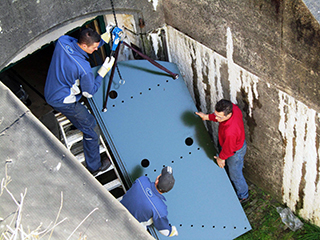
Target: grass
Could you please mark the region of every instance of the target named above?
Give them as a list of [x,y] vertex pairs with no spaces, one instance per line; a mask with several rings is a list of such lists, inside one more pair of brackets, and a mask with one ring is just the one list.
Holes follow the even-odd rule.
[[252,227],[252,230],[241,236],[236,239],[239,240],[303,240],[315,240],[320,239],[320,228],[305,221],[300,219],[304,224],[303,228],[296,231],[292,231],[283,223],[281,218],[276,208],[279,207],[285,207],[280,203],[275,200],[268,194],[264,192],[260,189],[254,185],[249,183],[249,187],[250,197],[249,201],[243,204],[243,208]]

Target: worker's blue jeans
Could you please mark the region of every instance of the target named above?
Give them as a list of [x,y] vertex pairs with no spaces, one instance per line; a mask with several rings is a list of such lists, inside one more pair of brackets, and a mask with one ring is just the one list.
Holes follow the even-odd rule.
[[85,161],[88,169],[91,171],[96,171],[101,166],[101,162],[99,150],[99,140],[98,127],[95,119],[93,115],[89,113],[88,109],[85,106],[78,102],[75,103],[65,104],[57,106],[53,106],[55,109],[65,115],[76,128],[83,132],[83,148],[85,157]]
[[243,168],[244,160],[244,156],[246,153],[247,145],[245,140],[244,143],[241,149],[235,152],[235,154],[227,159],[226,162],[229,176],[235,188],[237,195],[239,199],[243,199],[248,198],[249,194],[248,193],[248,186],[242,172]]

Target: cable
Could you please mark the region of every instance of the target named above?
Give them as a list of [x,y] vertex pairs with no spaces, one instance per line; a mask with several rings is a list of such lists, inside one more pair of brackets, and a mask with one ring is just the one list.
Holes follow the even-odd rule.
[[117,18],[116,20],[116,15],[114,7],[113,0],[110,0],[113,14],[114,16],[115,23],[118,28]]
[[[114,6],[113,1],[114,0],[110,0],[111,5],[114,18],[115,23],[118,28],[118,24],[117,20]],[[122,77],[118,66],[116,67],[120,80],[120,84],[125,82]]]

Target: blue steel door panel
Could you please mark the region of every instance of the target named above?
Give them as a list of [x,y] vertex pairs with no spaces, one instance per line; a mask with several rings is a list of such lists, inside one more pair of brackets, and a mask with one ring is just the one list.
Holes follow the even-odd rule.
[[[193,113],[197,110],[180,73],[174,64],[166,62],[159,62],[171,71],[180,75],[179,79],[175,80],[145,60],[133,60],[118,63],[119,69],[126,84],[120,85],[118,74],[115,73],[110,96],[107,103],[107,112],[102,112],[109,79],[109,73],[105,78],[102,86],[90,102],[92,108],[103,132],[107,138],[113,153],[124,175],[133,182],[138,177],[146,174],[153,182],[160,173],[163,166],[172,166],[176,182],[174,188],[169,192],[164,194],[167,200],[169,222],[177,227],[180,239],[233,239],[250,230],[251,227],[224,169],[219,168],[213,160],[216,153],[212,142],[201,119]],[[167,238],[158,233],[159,240]]]

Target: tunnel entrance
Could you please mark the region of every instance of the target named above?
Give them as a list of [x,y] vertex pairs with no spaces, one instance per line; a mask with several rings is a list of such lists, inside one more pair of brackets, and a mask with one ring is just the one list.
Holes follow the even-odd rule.
[[[55,116],[56,112],[46,101],[44,95],[44,90],[47,74],[49,68],[55,45],[55,41],[42,46],[40,49],[15,63],[0,73],[0,80],[17,96],[42,123],[61,141],[61,134],[62,134]],[[95,30],[100,34],[104,31],[101,30],[105,28],[104,16],[99,16],[91,21],[84,24],[83,26],[73,29],[66,33],[61,33],[61,35],[65,34],[77,38],[81,29],[87,28],[91,28]],[[108,44],[105,44],[92,54],[90,54],[88,60],[90,62],[91,68],[102,64],[106,56],[108,56],[110,52],[110,48]],[[86,102],[85,97],[80,101]]]
[[[51,106],[47,104],[44,98],[44,88],[47,74],[54,49],[55,42],[50,42],[26,57],[11,65],[0,73],[0,80],[6,85],[16,94],[38,119],[41,119],[54,110]],[[113,15],[101,15],[79,27],[73,29],[68,32],[57,35],[57,38],[64,34],[77,38],[81,29],[90,27],[95,30],[100,34],[105,32],[106,26],[108,22],[114,22]],[[117,16],[119,25],[125,30],[126,37],[130,40],[131,46],[141,51],[139,47],[139,36],[135,33],[136,31],[134,19],[133,15],[121,14]],[[111,50],[109,44],[104,44],[104,46],[100,48],[88,57],[92,68],[102,64],[105,58],[110,55]],[[124,47],[121,51],[123,56],[118,61],[133,59],[141,59],[134,55],[129,48],[124,50]],[[22,90],[18,93],[20,89],[22,85]],[[24,96],[19,97],[22,93]],[[6,78],[7,81],[2,80]]]
[[[29,55],[7,69],[0,74],[0,80],[12,90],[23,102],[31,111],[35,116],[41,120],[45,115],[53,111],[52,107],[46,103],[44,96],[44,88],[47,74],[54,49],[54,41],[44,46],[39,50]],[[102,17],[100,16],[79,28],[74,29],[65,34],[77,38],[78,35],[81,29],[89,27],[96,30],[100,34],[102,29],[106,28]],[[104,59],[110,52],[110,47],[106,44],[89,56],[89,61],[92,67],[102,64]],[[19,96],[22,95],[17,86],[20,86],[21,85],[24,96]]]
[[40,119],[46,114],[51,111],[52,111],[52,107],[46,103],[44,96],[44,89],[46,78],[47,73],[50,63],[54,48],[54,44],[51,44],[36,52],[22,60],[21,61],[5,71],[4,74],[9,74],[16,79],[12,81],[18,81],[22,86],[28,96],[29,101],[28,107],[35,116]]

